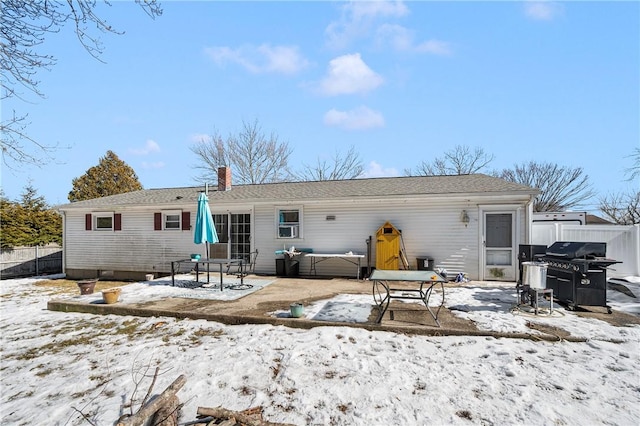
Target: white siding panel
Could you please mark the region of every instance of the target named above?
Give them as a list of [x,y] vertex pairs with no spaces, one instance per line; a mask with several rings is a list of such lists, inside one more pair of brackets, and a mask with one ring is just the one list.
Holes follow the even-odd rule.
[[[434,259],[436,267],[445,268],[451,274],[466,272],[472,280],[479,277],[479,257],[481,248],[479,226],[479,205],[488,205],[485,197],[469,197],[465,199],[429,201],[409,199],[362,200],[315,202],[305,204],[285,203],[278,205],[260,204],[253,206],[252,249],[260,251],[254,268],[256,273],[275,274],[275,251],[290,247],[311,248],[317,253],[344,253],[349,251],[367,255],[367,238],[372,237],[370,266],[375,266],[376,260],[375,246],[377,231],[387,220],[402,232],[404,246],[410,269],[417,269],[416,257],[429,257]],[[193,231],[153,231],[153,210],[123,210],[121,231],[84,231],[84,213],[67,213],[65,227],[65,250],[66,268],[74,269],[115,270],[143,272],[170,272],[170,261],[189,257],[191,253],[205,253],[204,246],[193,244]],[[302,239],[277,239],[276,234],[276,207],[302,207]],[[316,266],[318,275],[355,276],[355,266],[340,259],[325,260]],[[304,275],[309,273],[310,261],[301,256],[300,272]],[[468,225],[461,222],[461,210],[466,210],[470,218]],[[195,205],[191,211],[191,225],[195,225]],[[525,236],[524,220],[518,234]],[[326,220],[326,216],[335,216],[335,220]],[[362,260],[362,267],[367,265],[367,258]],[[522,206],[526,205],[527,200],[521,200]]]
[[[255,211],[255,244],[260,253],[256,266],[256,272],[275,274],[275,251],[294,246],[299,248],[308,247],[319,253],[344,253],[349,251],[367,255],[367,237],[372,236],[372,249],[371,266],[375,266],[375,254],[376,232],[388,220],[402,232],[407,258],[411,269],[417,269],[416,257],[432,257],[435,261],[435,266],[447,269],[450,273],[465,272],[474,277],[478,276],[478,208],[462,201],[458,204],[408,201],[379,203],[371,202],[328,203],[305,205],[303,219],[303,239],[275,239],[275,207],[268,206],[257,207]],[[355,276],[355,266],[340,259],[331,259],[317,264],[317,275],[336,275]],[[309,274],[310,260],[301,256],[300,273]],[[471,220],[467,226],[460,221],[462,209],[467,210]],[[334,221],[325,220],[328,215],[336,216]],[[362,267],[367,265],[366,257],[362,262]]]
[[252,228],[254,233],[253,238],[254,246],[254,250],[258,250],[259,254],[256,260],[255,271],[261,273],[275,275],[275,250],[283,248],[282,245],[278,246],[274,244],[275,238],[275,209],[271,206],[259,206],[254,209],[254,214],[253,218],[254,222]]
[[[170,261],[188,257],[192,253],[204,253],[205,246],[193,244],[193,232],[184,230],[154,231],[154,212],[150,211],[142,212],[135,212],[128,211],[122,213],[122,231],[85,231],[85,214],[75,215],[67,214],[65,230],[65,250],[66,268],[79,269],[160,272],[170,272]],[[193,228],[195,212],[191,212],[192,219],[191,223]]]

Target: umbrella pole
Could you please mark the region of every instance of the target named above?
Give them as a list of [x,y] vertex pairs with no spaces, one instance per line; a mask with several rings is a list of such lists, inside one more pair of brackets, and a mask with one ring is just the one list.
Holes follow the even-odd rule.
[[210,281],[210,272],[209,253],[209,244],[210,243],[206,242],[206,248],[207,266],[207,283],[211,282]]

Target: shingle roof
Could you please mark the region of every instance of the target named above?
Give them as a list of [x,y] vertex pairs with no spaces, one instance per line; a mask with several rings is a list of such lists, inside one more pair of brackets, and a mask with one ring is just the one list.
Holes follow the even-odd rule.
[[[209,187],[209,200],[218,203],[227,203],[231,204],[247,202],[292,201],[392,197],[412,197],[429,195],[500,194],[536,194],[540,191],[530,187],[482,174],[469,175],[404,177],[373,178],[330,181],[315,181],[238,185],[233,185],[230,191],[218,191],[216,187]],[[148,189],[57,206],[60,210],[96,208],[109,208],[129,206],[152,206],[196,203],[199,193],[205,189],[201,186],[155,189]]]

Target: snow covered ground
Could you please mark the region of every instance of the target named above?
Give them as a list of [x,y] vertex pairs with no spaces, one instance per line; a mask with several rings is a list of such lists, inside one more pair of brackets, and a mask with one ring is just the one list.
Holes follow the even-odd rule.
[[[153,392],[159,393],[182,373],[188,380],[177,395],[184,404],[182,421],[194,421],[199,406],[241,410],[262,405],[266,420],[299,424],[373,425],[406,424],[547,424],[552,425],[594,424],[637,425],[640,417],[640,326],[615,327],[597,319],[580,317],[559,307],[552,316],[534,316],[511,309],[515,299],[512,290],[473,286],[447,289],[446,304],[459,315],[477,322],[479,328],[507,332],[531,331],[528,322],[536,322],[561,328],[588,340],[582,343],[537,341],[528,339],[481,337],[438,337],[414,336],[344,327],[323,327],[307,330],[267,325],[229,326],[215,322],[52,312],[45,308],[54,291],[34,284],[37,279],[2,280],[0,299],[0,329],[2,344],[0,424],[88,425],[84,415],[95,425],[110,425],[146,393],[155,366],[161,370]],[[305,307],[305,316],[320,320],[361,322],[368,314],[372,296],[343,295]],[[639,299],[617,291],[608,291],[611,307],[640,315]],[[178,290],[146,282],[124,287],[123,300],[143,292],[159,295]],[[629,284],[632,293],[640,297],[640,285]]]

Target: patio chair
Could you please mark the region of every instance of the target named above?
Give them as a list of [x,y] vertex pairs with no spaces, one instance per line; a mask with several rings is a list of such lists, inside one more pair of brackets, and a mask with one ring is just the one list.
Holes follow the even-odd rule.
[[254,273],[255,265],[258,254],[257,248],[254,252],[248,254],[249,259],[243,264],[242,268],[236,264],[229,264],[227,268],[227,274],[233,274],[239,277]]

